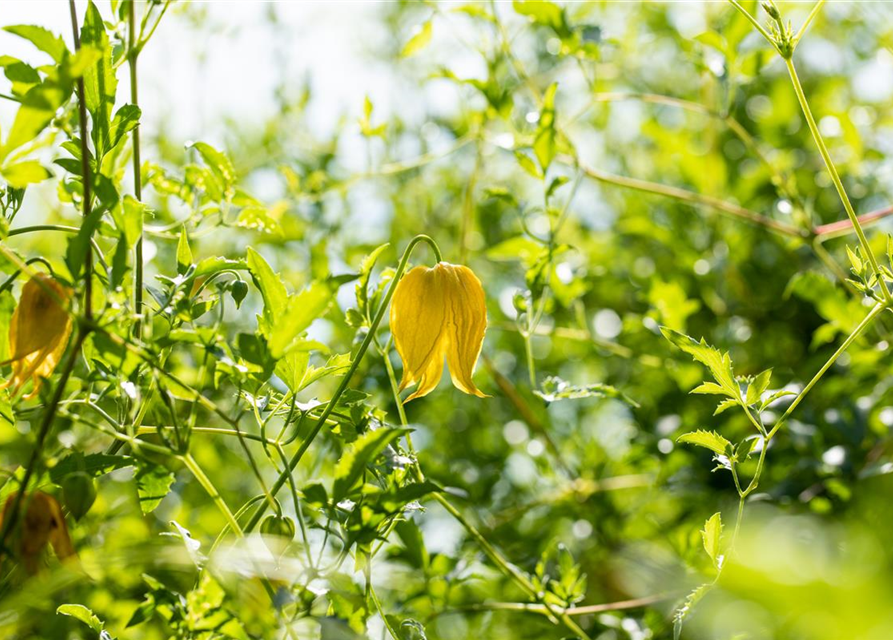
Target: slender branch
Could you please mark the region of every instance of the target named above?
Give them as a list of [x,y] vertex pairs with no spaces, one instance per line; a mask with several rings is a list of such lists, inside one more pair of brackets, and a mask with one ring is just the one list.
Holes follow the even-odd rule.
[[792,225],[774,220],[759,213],[735,204],[710,196],[700,194],[681,188],[614,174],[590,167],[580,166],[585,174],[594,180],[639,191],[668,197],[697,206],[704,206],[788,236],[803,239],[807,237],[808,233]]
[[[566,608],[562,612],[569,616],[585,615],[640,608],[675,598],[677,594],[661,594],[652,596],[600,604]],[[527,612],[548,615],[548,611],[543,605],[536,603],[498,602],[489,602],[463,606],[436,613],[438,616],[452,613],[498,611]]]
[[826,0],[819,0],[812,9],[806,20],[793,38],[793,44],[796,45],[803,36],[814,19],[818,14],[825,3]]
[[[92,196],[91,192],[92,184],[91,169],[89,159],[87,115],[85,97],[85,89],[83,77],[79,76],[77,80],[79,122],[83,184],[83,218],[86,219],[90,214]],[[85,254],[84,274],[85,280],[85,317],[88,321],[92,319],[92,244],[88,244]],[[77,21],[76,9],[74,0],[69,0],[69,5],[75,50],[79,51],[81,46]]]
[[[133,296],[136,319],[133,332],[136,337],[141,337],[142,325],[143,290],[144,266],[142,220],[140,226],[140,234],[135,246],[135,267]],[[137,61],[140,49],[136,48],[134,43],[135,21],[135,2],[131,1],[128,6],[128,59],[130,74],[131,104],[138,107],[138,90]],[[141,170],[139,124],[132,130],[133,163],[134,193],[136,200],[141,201]]]
[[[852,221],[848,219],[833,222],[815,227],[814,231],[815,235],[826,239],[838,237],[851,233],[854,227]],[[893,206],[888,206],[883,208],[863,214],[857,218],[862,228],[869,226],[893,214]]]
[[179,457],[190,472],[207,492],[209,496],[224,516],[230,528],[236,536],[242,538],[244,534],[235,517],[223,499],[219,492],[192,456],[188,453]]
[[818,149],[837,191],[849,219],[858,237],[862,249],[870,263],[877,278],[885,301],[891,301],[891,295],[876,258],[857,217],[822,136],[815,121],[792,60],[789,56],[785,61],[796,95]]
[[751,24],[755,27],[781,56],[781,51],[771,34],[761,25],[757,19],[753,16],[736,0],[729,0],[730,3],[741,13],[746,17]]

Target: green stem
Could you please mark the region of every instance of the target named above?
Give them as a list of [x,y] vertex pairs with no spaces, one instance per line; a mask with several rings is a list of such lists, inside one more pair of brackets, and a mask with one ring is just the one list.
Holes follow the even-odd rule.
[[877,316],[887,308],[884,303],[878,303],[872,309],[810,381],[797,396],[768,434],[767,439],[771,439],[777,432],[807,394],[835,362],[864,331],[869,327]]
[[[85,87],[83,77],[78,77],[77,81],[79,122],[83,189],[82,199],[83,211],[83,219],[87,219],[91,211],[92,187],[91,169],[89,159],[87,114],[85,98]],[[85,282],[84,295],[84,311],[85,317],[88,321],[92,319],[92,244],[88,244],[85,254],[84,275]],[[74,42],[76,51],[80,50],[81,46],[78,28],[75,4],[74,0],[69,0],[69,5]]]
[[818,14],[826,0],[819,0],[814,6],[807,18],[793,39],[794,47],[803,36],[811,23]]
[[[133,332],[136,337],[141,337],[142,325],[143,290],[144,268],[142,221],[141,219],[140,234],[135,246],[135,268],[133,298],[136,317]],[[131,104],[138,107],[138,93],[137,62],[139,51],[134,45],[135,35],[135,2],[131,1],[128,6],[128,59],[130,74]],[[141,170],[139,125],[132,130],[134,188],[134,194],[137,201],[142,201],[141,188]]]
[[[348,370],[342,378],[331,399],[311,430],[271,488],[271,493],[274,497],[286,483],[289,474],[293,472],[335,408],[339,399],[346,389],[371,343],[378,327],[386,313],[395,289],[407,266],[410,256],[418,244],[425,242],[430,246],[438,262],[442,262],[442,254],[433,239],[426,235],[417,235],[410,242],[404,251],[394,276],[386,292],[376,315]],[[265,513],[267,505],[263,502],[246,525],[245,531],[250,532],[256,527]]]
[[732,5],[741,13],[745,16],[748,20],[763,36],[773,47],[781,56],[781,51],[771,34],[760,24],[758,20],[749,13],[740,3],[735,0],[729,0]]
[[581,170],[589,177],[597,181],[648,193],[669,197],[696,206],[704,206],[730,215],[785,235],[803,239],[808,235],[805,231],[786,223],[778,221],[736,204],[730,203],[714,197],[700,194],[680,188],[614,174],[590,167],[580,166]]
[[179,456],[179,457],[187,468],[206,491],[211,499],[222,513],[228,524],[237,537],[244,537],[244,534],[235,517],[213,484],[190,453]]
[[851,223],[858,237],[862,249],[870,263],[877,278],[885,301],[891,301],[890,293],[873,251],[867,239],[849,198],[811,111],[795,68],[792,58],[786,57],[785,61],[796,95],[813,137]]

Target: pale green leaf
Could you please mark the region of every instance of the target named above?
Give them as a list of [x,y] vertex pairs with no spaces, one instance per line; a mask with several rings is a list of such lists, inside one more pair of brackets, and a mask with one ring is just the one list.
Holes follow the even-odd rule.
[[275,322],[276,318],[280,317],[285,311],[288,299],[287,290],[280,277],[272,269],[263,257],[249,246],[247,252],[247,264],[256,285],[261,292],[264,302],[264,309],[262,321],[258,321],[262,332],[268,339],[271,328]]
[[176,256],[177,260],[177,272],[182,275],[187,272],[189,268],[193,263],[193,255],[189,243],[187,234],[185,228],[181,228],[181,232],[179,237]]
[[40,50],[48,54],[57,63],[61,62],[67,50],[67,48],[62,38],[54,34],[45,28],[33,25],[14,25],[12,26],[3,27],[3,30],[23,38],[29,41]]
[[83,605],[75,604],[63,604],[58,607],[56,611],[57,614],[73,617],[86,625],[97,633],[102,633],[104,625],[100,619],[94,615],[92,611]]
[[767,369],[756,376],[752,382],[748,385],[746,397],[746,402],[749,406],[760,401],[762,395],[767,389],[771,381],[772,369]]
[[16,188],[23,188],[31,184],[40,182],[52,176],[49,170],[43,167],[39,162],[31,160],[21,162],[6,166],[2,170],[2,176],[11,187]]
[[432,20],[429,20],[422,24],[411,38],[405,44],[401,52],[401,57],[408,57],[420,51],[430,43],[432,37],[433,27]]
[[704,528],[701,532],[702,540],[706,551],[714,563],[714,565],[719,565],[721,548],[720,547],[721,538],[723,527],[721,519],[721,514],[717,512],[706,521]]
[[719,455],[725,455],[731,446],[729,441],[715,432],[703,430],[696,431],[687,433],[680,436],[676,442],[691,444],[709,449]]

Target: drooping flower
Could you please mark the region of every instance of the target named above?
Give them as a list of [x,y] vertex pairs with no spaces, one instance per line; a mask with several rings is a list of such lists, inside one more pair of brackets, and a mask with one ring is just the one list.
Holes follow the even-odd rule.
[[481,350],[487,324],[485,297],[481,282],[468,267],[441,262],[432,268],[418,266],[409,271],[397,284],[390,310],[390,326],[398,353],[403,361],[403,374],[400,386],[401,392],[416,382],[419,386],[404,402],[427,395],[436,387],[442,376],[445,358],[454,385],[463,392],[480,397],[487,397],[473,384],[472,375]]
[[[59,560],[65,560],[76,556],[61,508],[57,500],[46,493],[36,491],[23,498],[20,505],[20,530],[17,535],[17,544],[13,546],[27,572],[33,575],[38,571],[41,554],[47,544],[51,544]],[[0,523],[10,516],[11,507],[15,499],[15,493],[6,500]],[[15,539],[14,534],[9,537]]]
[[9,330],[12,376],[3,387],[13,386],[16,395],[28,380],[33,380],[33,390],[27,397],[32,397],[38,393],[42,379],[50,377],[62,357],[72,330],[72,319],[60,302],[65,302],[71,298],[72,292],[47,274],[37,274],[24,285],[18,305],[13,314]]

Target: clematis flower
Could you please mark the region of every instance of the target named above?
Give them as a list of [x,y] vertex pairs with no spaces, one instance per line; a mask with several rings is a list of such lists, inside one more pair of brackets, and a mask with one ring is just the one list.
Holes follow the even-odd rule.
[[35,276],[24,285],[18,305],[13,314],[9,330],[12,376],[3,387],[13,386],[16,395],[28,380],[33,380],[33,391],[26,397],[32,397],[38,393],[43,378],[49,378],[62,357],[72,330],[72,320],[59,301],[67,301],[72,296],[72,291],[45,274]]
[[[37,491],[21,500],[21,527],[18,537],[18,543],[15,548],[27,572],[32,575],[37,572],[41,553],[48,543],[52,545],[53,549],[60,560],[65,560],[76,556],[59,503],[56,499],[45,493]],[[6,501],[3,512],[3,519],[7,518],[15,497],[14,493]]]
[[487,323],[484,291],[480,281],[470,269],[464,266],[441,262],[432,268],[418,266],[409,271],[397,284],[390,310],[390,326],[398,352],[404,365],[400,392],[418,382],[418,387],[404,402],[426,395],[436,387],[442,376],[445,358],[454,385],[463,392],[480,397],[487,397],[473,384],[472,375],[481,350]]

